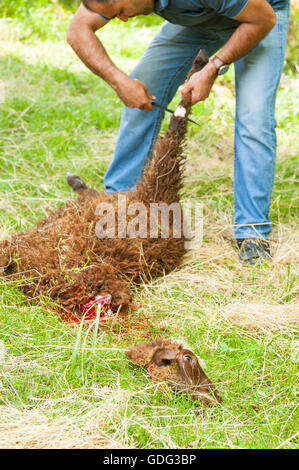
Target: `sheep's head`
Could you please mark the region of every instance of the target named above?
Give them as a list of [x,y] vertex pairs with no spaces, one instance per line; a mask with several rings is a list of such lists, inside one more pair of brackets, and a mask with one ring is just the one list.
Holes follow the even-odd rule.
[[174,341],[160,337],[156,340],[150,343],[140,343],[127,351],[127,355],[131,358],[133,362],[139,365],[148,367],[149,374],[155,382],[166,381],[174,391],[183,392],[187,392],[195,400],[200,400],[208,404],[213,404],[222,401],[218,392],[203,370],[196,355],[190,350],[185,348],[180,344]]

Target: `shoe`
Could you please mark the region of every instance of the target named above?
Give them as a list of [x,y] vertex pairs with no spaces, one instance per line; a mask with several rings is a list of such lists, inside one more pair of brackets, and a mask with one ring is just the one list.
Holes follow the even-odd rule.
[[248,264],[253,265],[259,262],[264,262],[267,260],[273,259],[270,252],[270,246],[268,241],[264,239],[252,238],[246,239],[238,239],[236,240],[239,250],[239,256],[241,260]]

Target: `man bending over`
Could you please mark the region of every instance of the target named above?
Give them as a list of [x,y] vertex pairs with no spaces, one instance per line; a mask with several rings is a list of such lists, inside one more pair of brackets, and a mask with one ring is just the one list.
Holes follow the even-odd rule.
[[[184,85],[182,94],[191,91],[193,104],[208,97],[217,75],[225,73],[231,63],[235,65],[236,97],[234,189],[235,218],[234,235],[240,249],[240,256],[243,261],[253,264],[259,259],[270,258],[268,235],[272,228],[269,213],[275,170],[276,151],[275,116],[275,100],[283,65],[289,14],[289,0],[83,0],[69,27],[67,40],[87,67],[110,84],[125,104],[114,156],[106,174],[104,181],[107,192],[126,191],[135,186],[160,129],[163,112],[151,104],[154,97],[162,106],[167,106],[184,80],[198,51],[204,47],[211,58],[210,62]],[[132,73],[128,76],[111,61],[95,32],[116,17],[125,22],[131,17],[148,14],[153,12],[166,20]]]

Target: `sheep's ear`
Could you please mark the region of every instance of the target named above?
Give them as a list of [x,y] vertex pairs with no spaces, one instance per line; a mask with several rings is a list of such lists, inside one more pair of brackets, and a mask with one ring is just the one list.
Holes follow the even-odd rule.
[[177,352],[173,350],[165,348],[159,348],[154,354],[152,358],[152,362],[159,366],[163,366],[168,365],[170,361],[175,359],[177,355]]
[[143,366],[151,362],[154,353],[156,349],[157,348],[152,345],[152,343],[140,343],[133,347],[131,348],[126,351],[127,356],[135,363],[141,366]]

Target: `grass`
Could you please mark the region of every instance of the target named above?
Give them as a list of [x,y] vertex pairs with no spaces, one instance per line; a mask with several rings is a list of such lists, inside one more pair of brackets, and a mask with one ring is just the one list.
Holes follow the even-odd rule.
[[[296,173],[298,166],[298,112],[296,104],[298,85],[295,80],[293,55],[294,39],[292,35],[285,72],[281,82],[277,104],[278,164],[271,213],[274,227],[272,235],[273,263],[262,267],[244,268],[239,262],[232,241],[233,206],[233,149],[234,101],[233,72],[216,84],[209,100],[194,107],[194,119],[201,123],[201,130],[190,124],[188,142],[188,159],[184,197],[202,201],[204,208],[204,242],[200,251],[189,255],[181,269],[136,290],[135,301],[141,305],[140,310],[153,325],[153,334],[163,331],[167,335],[184,341],[204,360],[207,373],[218,385],[224,400],[218,408],[196,407],[187,397],[163,394],[159,386],[152,384],[144,372],[125,359],[124,350],[132,341],[120,327],[100,328],[96,339],[91,328],[72,328],[51,311],[48,298],[38,306],[25,299],[20,285],[0,281],[0,447],[37,447],[240,448],[295,448],[298,444],[298,308],[296,297],[298,281],[298,195]],[[18,230],[26,230],[48,212],[73,196],[65,181],[66,171],[76,171],[94,187],[103,188],[103,177],[113,152],[122,106],[110,87],[87,71],[65,42],[65,32],[71,15],[67,2],[35,2],[27,16],[28,5],[24,2],[10,2],[1,21],[0,40],[0,101],[0,217],[1,239]],[[159,27],[160,20],[132,19],[128,24],[112,23],[100,35],[113,59],[127,72],[131,69]],[[139,330],[134,341],[144,338]]]

